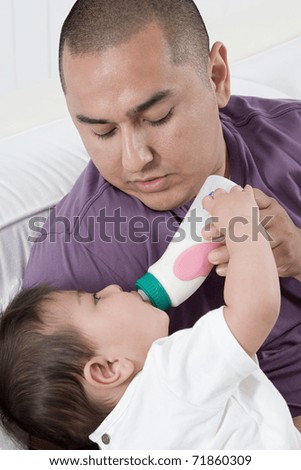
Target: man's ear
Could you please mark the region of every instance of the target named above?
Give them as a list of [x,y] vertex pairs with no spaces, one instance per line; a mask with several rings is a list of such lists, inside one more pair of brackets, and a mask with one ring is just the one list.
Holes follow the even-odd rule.
[[129,379],[134,372],[134,364],[130,360],[123,358],[117,358],[111,361],[107,359],[102,356],[95,356],[88,361],[85,365],[83,373],[86,381],[95,387],[110,386],[108,387],[116,386],[120,385]]
[[209,76],[217,99],[218,107],[222,108],[226,106],[229,100],[230,96],[230,72],[227,57],[227,52],[226,48],[222,42],[216,42],[212,47],[209,56]]

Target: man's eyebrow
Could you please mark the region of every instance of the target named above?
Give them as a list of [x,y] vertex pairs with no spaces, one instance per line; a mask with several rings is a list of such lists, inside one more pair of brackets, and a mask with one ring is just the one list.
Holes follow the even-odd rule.
[[76,114],[76,119],[80,122],[87,124],[108,124],[109,122],[108,120],[104,119],[100,119],[90,118],[81,114],[77,115]]
[[165,90],[163,90],[158,92],[153,95],[146,101],[145,102],[138,105],[134,108],[130,110],[126,113],[128,115],[127,116],[131,117],[135,115],[143,112],[147,110],[159,102],[163,101],[166,98],[170,97],[173,93],[173,91],[169,89]]
[[[173,94],[173,91],[169,89],[163,90],[158,92],[151,96],[148,100],[138,105],[134,108],[128,111],[126,114],[128,117],[132,117],[147,110],[159,102],[160,102],[169,97]],[[109,124],[110,122],[109,120],[100,118],[91,118],[81,114],[76,115],[76,119],[80,122],[87,124],[95,125],[100,124]]]

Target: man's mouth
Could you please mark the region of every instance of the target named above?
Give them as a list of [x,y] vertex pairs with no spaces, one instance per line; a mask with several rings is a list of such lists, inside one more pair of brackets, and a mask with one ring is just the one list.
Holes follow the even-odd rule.
[[158,176],[160,177],[148,178],[144,180],[135,180],[133,183],[138,189],[141,192],[148,193],[160,191],[164,189],[165,189],[167,181],[167,176]]

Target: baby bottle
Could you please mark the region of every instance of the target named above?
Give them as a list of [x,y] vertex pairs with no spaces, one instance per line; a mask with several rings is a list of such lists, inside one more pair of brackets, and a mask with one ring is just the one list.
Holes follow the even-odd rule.
[[229,192],[236,184],[226,178],[216,175],[211,175],[206,180],[200,191],[193,202],[186,215],[165,251],[159,260],[149,267],[148,271],[136,282],[136,289],[144,300],[149,300],[155,307],[165,310],[171,306],[175,307],[182,303],[196,291],[206,278],[213,266],[208,260],[208,255],[211,250],[221,245],[216,242],[209,242],[203,239],[201,235],[202,230],[210,216],[208,212],[202,207],[202,201],[205,196],[208,195],[218,188],[221,188]]

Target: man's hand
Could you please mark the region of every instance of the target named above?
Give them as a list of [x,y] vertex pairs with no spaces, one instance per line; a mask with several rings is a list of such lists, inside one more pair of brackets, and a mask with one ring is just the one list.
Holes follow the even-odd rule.
[[297,228],[282,206],[274,199],[266,195],[260,189],[254,189],[256,201],[260,210],[260,220],[271,238],[271,245],[275,259],[278,271],[279,277],[294,277],[301,281],[301,229]]
[[[276,200],[266,195],[260,189],[254,189],[254,195],[260,211],[260,221],[268,233],[270,240],[278,271],[279,277],[294,277],[301,282],[301,229],[297,228],[286,212]],[[209,261],[216,266],[216,271],[218,275],[222,276],[226,275],[229,256],[226,246],[221,246],[210,253],[208,257]]]

